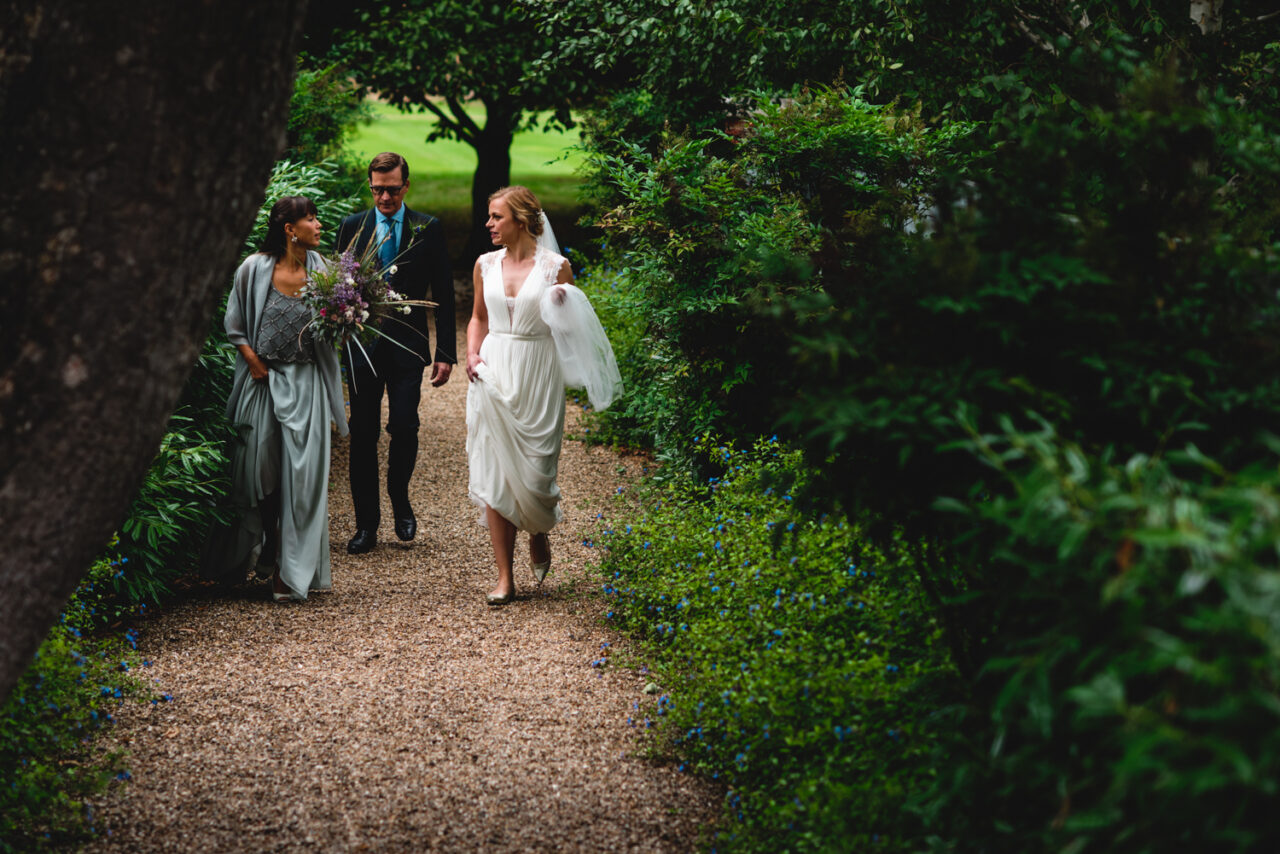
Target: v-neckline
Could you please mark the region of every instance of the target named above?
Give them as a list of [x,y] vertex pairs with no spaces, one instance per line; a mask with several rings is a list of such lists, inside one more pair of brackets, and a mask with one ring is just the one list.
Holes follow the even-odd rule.
[[503,270],[503,263],[508,255],[507,249],[504,246],[502,257],[498,259],[500,279],[504,298],[512,300],[516,300],[523,291],[536,269],[537,261],[537,255],[542,247],[537,247],[531,259],[530,269],[514,295],[509,295],[506,293],[505,280],[505,274]]
[[275,269],[279,264],[281,259],[276,259],[272,266],[271,278],[270,285],[271,289],[275,291],[283,297],[294,300],[301,298],[302,291],[306,286],[306,282],[309,271],[305,259],[300,268],[303,274],[303,284],[298,291],[292,294],[283,291],[274,284]]

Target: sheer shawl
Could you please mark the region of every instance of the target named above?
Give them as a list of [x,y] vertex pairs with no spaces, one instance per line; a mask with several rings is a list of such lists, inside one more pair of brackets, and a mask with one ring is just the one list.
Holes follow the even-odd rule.
[[585,293],[574,285],[559,283],[547,288],[541,296],[540,311],[543,320],[550,329],[566,386],[585,388],[592,407],[598,410],[606,409],[621,392],[621,378],[609,340]]

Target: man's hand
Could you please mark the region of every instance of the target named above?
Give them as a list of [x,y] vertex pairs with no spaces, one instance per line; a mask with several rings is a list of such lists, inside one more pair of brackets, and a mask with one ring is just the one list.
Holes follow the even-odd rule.
[[449,363],[437,361],[433,365],[430,378],[430,382],[433,387],[439,387],[445,384],[448,380],[451,373],[452,365]]

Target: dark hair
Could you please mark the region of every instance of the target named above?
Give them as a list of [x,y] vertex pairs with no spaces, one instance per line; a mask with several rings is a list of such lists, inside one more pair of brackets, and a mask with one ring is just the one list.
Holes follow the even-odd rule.
[[368,169],[368,178],[372,182],[372,174],[376,171],[381,173],[393,171],[398,168],[402,169],[402,180],[408,183],[410,171],[408,162],[399,154],[392,152],[383,152],[373,158]]
[[287,241],[284,229],[285,225],[295,223],[309,215],[317,215],[316,205],[306,196],[283,196],[273,205],[269,213],[267,231],[259,251],[279,259],[286,255]]
[[515,221],[523,224],[531,235],[535,238],[542,234],[543,228],[540,203],[534,194],[527,188],[521,185],[505,186],[492,193],[489,197],[490,202],[500,198],[506,201]]

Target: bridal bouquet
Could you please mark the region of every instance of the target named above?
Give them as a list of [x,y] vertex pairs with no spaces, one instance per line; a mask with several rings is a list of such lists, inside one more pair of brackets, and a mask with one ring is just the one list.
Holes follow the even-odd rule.
[[340,349],[344,343],[353,343],[363,351],[362,343],[378,337],[386,337],[381,328],[383,322],[403,322],[396,316],[408,314],[413,306],[435,307],[435,302],[424,300],[410,300],[390,287],[389,281],[398,268],[393,263],[386,276],[379,268],[376,246],[371,240],[368,251],[358,257],[351,248],[346,249],[320,269],[310,271],[301,296],[313,312],[314,338]]

